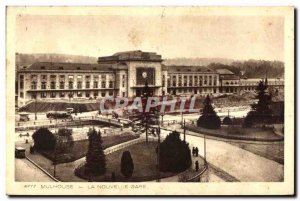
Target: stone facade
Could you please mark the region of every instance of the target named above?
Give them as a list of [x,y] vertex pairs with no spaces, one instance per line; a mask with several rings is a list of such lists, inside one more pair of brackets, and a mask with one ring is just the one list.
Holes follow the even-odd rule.
[[[19,107],[33,100],[70,101],[74,100],[93,100],[109,96],[124,97],[141,96],[143,87],[147,83],[151,90],[153,96],[177,95],[194,95],[198,96],[215,95],[226,93],[238,93],[242,91],[254,90],[256,85],[259,80],[254,81],[250,79],[241,79],[226,69],[218,72],[202,66],[167,66],[163,65],[161,55],[151,52],[133,51],[117,53],[111,56],[103,57],[98,57],[98,63],[92,64],[66,63],[38,62],[26,67],[19,69],[17,73],[17,102]],[[269,80],[270,86],[283,88],[284,84],[284,80]]]

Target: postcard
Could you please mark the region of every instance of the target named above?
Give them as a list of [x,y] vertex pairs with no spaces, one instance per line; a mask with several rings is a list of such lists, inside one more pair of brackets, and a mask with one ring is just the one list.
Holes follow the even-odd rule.
[[136,196],[140,195],[161,196],[188,195],[192,196],[215,195],[294,195],[295,170],[294,95],[294,7],[104,7],[50,7],[7,6],[6,35],[7,64],[6,68],[7,98],[7,168],[7,195],[61,195]]

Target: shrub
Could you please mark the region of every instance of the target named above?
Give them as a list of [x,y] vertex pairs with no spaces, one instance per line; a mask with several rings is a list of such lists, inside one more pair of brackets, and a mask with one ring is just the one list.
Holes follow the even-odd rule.
[[129,151],[124,151],[122,155],[121,162],[121,172],[126,178],[130,178],[131,177],[133,173],[134,167],[133,161],[131,155]]
[[172,131],[160,145],[160,152],[159,156],[160,164],[160,170],[164,172],[175,172],[175,173],[183,171],[189,167],[190,167],[192,163],[191,156],[191,152],[187,143],[186,142],[181,140],[180,137],[179,133],[175,131]]
[[57,141],[57,147],[58,151],[63,152],[67,149],[70,148],[74,145],[74,140],[72,134],[72,129],[70,129],[62,128],[58,130]]
[[233,123],[230,117],[226,116],[223,120],[223,124],[226,125],[232,125]]
[[56,138],[54,134],[46,128],[42,128],[44,127],[40,128],[36,131],[34,133],[32,136],[32,137],[34,141],[34,148],[38,150],[52,150],[55,148]]

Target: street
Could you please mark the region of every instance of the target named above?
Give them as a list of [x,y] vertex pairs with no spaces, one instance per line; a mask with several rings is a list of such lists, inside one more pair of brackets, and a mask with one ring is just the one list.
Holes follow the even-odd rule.
[[[276,162],[257,155],[225,142],[212,139],[206,139],[206,153],[207,161],[211,164],[217,167],[233,177],[240,181],[247,182],[272,182],[283,181],[283,168],[284,166]],[[203,148],[204,138],[188,135],[186,137],[187,142],[190,144],[190,147],[197,146],[199,149],[200,155],[204,157],[204,152]],[[170,132],[163,130],[162,133],[162,137],[166,136]]]
[[15,179],[16,181],[25,182],[55,182],[43,172],[30,162],[26,159],[15,159]]

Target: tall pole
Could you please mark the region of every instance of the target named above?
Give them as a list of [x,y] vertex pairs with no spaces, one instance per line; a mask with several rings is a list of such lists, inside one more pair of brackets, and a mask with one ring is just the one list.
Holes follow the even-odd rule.
[[37,94],[35,92],[35,120],[37,120],[37,106],[36,108],[37,100]]
[[157,129],[158,139],[157,154],[157,182],[160,182],[160,127],[158,123],[158,131]]
[[181,112],[181,127],[183,124],[183,112]]
[[145,112],[146,127],[146,142],[148,142],[148,118]]
[[184,142],[186,142],[186,133],[185,122],[185,118],[184,120],[183,126],[184,132]]
[[204,132],[204,160],[205,166],[207,164],[206,157],[206,135]]

